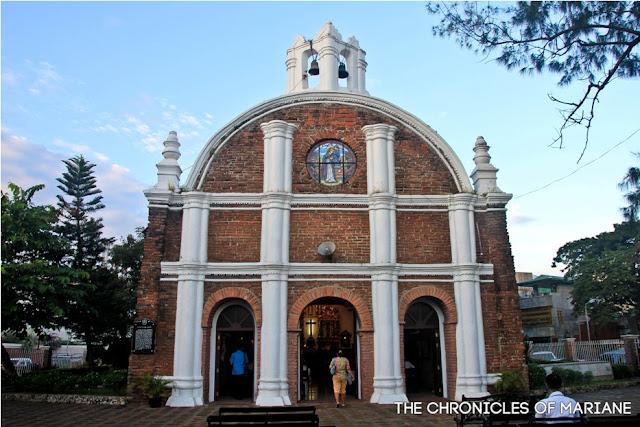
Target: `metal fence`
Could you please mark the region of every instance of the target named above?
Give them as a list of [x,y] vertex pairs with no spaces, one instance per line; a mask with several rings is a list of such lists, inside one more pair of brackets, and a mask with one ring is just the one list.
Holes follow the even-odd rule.
[[29,349],[21,347],[5,347],[18,374],[19,375],[29,372],[36,371],[48,366],[49,362],[48,358],[50,352],[49,348],[41,348]]
[[52,366],[58,368],[67,368],[80,366],[84,364],[84,354],[73,353],[75,354],[57,354],[52,356]]
[[568,346],[565,341],[546,343],[537,343],[529,342],[529,356],[534,359],[553,360],[559,360],[594,361],[602,360],[614,363],[626,363],[626,358],[623,340],[599,340],[595,341],[574,341],[572,345],[575,349],[575,353],[573,356],[565,354]]

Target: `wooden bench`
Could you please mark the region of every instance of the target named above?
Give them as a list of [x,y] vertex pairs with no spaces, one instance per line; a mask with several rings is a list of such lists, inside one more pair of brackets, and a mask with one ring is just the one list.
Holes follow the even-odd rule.
[[283,406],[281,407],[220,407],[217,415],[212,415],[207,417],[208,426],[251,426],[264,425],[319,426],[319,419],[314,406]]
[[[454,417],[454,421],[456,422],[456,426],[459,427],[470,425],[484,425],[487,420],[487,416],[480,411],[475,411],[464,414],[462,413]],[[500,396],[498,395],[490,395],[482,397],[472,398],[467,397],[463,394],[461,402],[468,402],[472,403],[477,402],[481,403],[484,402],[495,402],[499,400]]]
[[522,408],[525,404],[528,412],[506,413],[493,413],[488,415],[484,426],[502,426],[527,427],[530,425],[532,418],[535,414],[535,405],[544,395],[512,395],[504,394],[499,398],[499,402],[506,408],[511,408],[514,403],[516,407]]
[[593,426],[599,426],[612,425],[616,427],[623,427],[640,426],[640,413],[635,416],[589,416],[587,419],[586,425]]

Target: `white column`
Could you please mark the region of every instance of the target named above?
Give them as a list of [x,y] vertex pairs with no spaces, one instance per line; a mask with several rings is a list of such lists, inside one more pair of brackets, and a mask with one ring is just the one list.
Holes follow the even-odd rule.
[[178,281],[173,374],[170,378],[174,383],[172,393],[167,403],[168,406],[179,407],[189,407],[203,404],[203,382],[201,357],[202,351],[202,327],[201,322],[203,307],[204,272],[207,259],[207,237],[209,208],[204,193],[194,192],[187,194],[183,210],[183,217],[180,260],[180,270]]
[[383,124],[375,124],[363,127],[366,141],[370,229],[370,261],[374,269],[372,276],[372,300],[374,331],[374,370],[372,403],[389,404],[400,401],[408,401],[403,389],[400,354],[400,334],[398,318],[398,281],[396,271],[396,212],[394,144],[395,127]]
[[454,288],[458,320],[456,332],[457,358],[456,400],[460,400],[463,394],[468,397],[475,397],[487,395],[487,378],[485,346],[478,267],[476,263],[475,233],[474,218],[474,203],[477,196],[466,193],[451,195],[449,205],[449,215],[452,257],[452,261],[454,268]]
[[318,87],[319,89],[331,91],[337,91],[339,87],[338,80],[338,69],[339,63],[338,59],[339,55],[337,44],[333,38],[328,37],[323,39],[318,47],[319,57],[318,57],[320,72],[320,81]]
[[293,134],[298,127],[283,121],[275,120],[261,125],[264,135],[264,178],[262,210],[261,261],[264,267],[262,278],[262,322],[260,346],[260,374],[256,404],[260,406],[281,406],[292,404],[288,395],[286,322],[287,308],[287,270],[289,259],[289,225],[292,193],[292,148]]

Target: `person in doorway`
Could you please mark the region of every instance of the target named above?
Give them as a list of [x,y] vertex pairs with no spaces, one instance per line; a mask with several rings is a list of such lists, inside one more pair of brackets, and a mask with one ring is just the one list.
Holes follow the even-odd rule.
[[241,343],[236,346],[236,351],[230,356],[230,363],[232,366],[232,383],[234,391],[234,398],[239,400],[243,398],[245,371],[248,360],[246,353],[242,349]]
[[[353,378],[348,359],[344,357],[342,351],[338,350],[335,357],[331,360],[329,368],[332,374],[334,394],[336,402],[336,407],[339,408],[341,404],[343,408],[346,404],[346,388],[349,376]],[[340,403],[341,399],[342,403]]]
[[563,383],[562,376],[552,373],[545,378],[545,383],[549,391],[549,396],[536,403],[535,408],[535,419],[568,418],[579,418],[580,415],[576,401],[570,397],[564,396],[561,390]]

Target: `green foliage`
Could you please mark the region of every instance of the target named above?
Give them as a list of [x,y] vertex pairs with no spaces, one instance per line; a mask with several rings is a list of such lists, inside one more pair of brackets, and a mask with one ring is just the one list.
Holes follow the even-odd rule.
[[104,387],[109,389],[118,390],[125,389],[127,385],[128,377],[128,371],[122,369],[120,370],[115,370],[106,374],[103,383]]
[[537,389],[541,389],[545,387],[546,370],[543,367],[536,363],[528,363],[529,373],[529,384],[531,389],[533,390]]
[[126,393],[127,370],[113,370],[106,367],[108,369],[101,369],[89,372],[87,369],[61,369],[42,371],[25,374],[17,379],[16,385],[16,389],[23,392],[62,394],[96,394],[107,394],[122,395]]
[[[638,221],[640,218],[640,167],[630,167],[623,179],[619,184],[619,188],[624,191],[627,190],[632,190],[624,195],[625,199],[628,203],[628,206],[621,209],[623,216],[626,221]],[[639,158],[640,160],[640,153],[634,153]]]
[[450,2],[428,3],[427,12],[441,16],[440,24],[433,28],[434,34],[443,37],[454,36],[460,46],[485,55],[498,52],[496,61],[508,69],[517,69],[526,74],[548,72],[560,75],[559,85],[564,86],[576,81],[585,85],[583,95],[576,100],[569,102],[550,97],[560,104],[564,121],[556,140],[562,148],[562,135],[564,130],[575,123],[586,127],[586,142],[600,92],[616,78],[637,78],[640,74],[640,59],[637,48],[640,43],[640,2],[611,1],[606,2],[536,1],[537,2],[490,3],[483,7],[474,2]]
[[518,394],[526,392],[527,388],[524,373],[517,371],[508,371],[500,373],[500,379],[496,383],[494,387],[495,391],[499,393],[514,394]]
[[2,247],[2,284],[2,331],[12,331],[19,337],[26,337],[28,325],[39,335],[43,334],[45,329],[58,326],[63,315],[73,310],[73,302],[85,295],[89,287],[79,283],[89,276],[84,272],[64,265],[63,260],[69,250],[69,242],[55,231],[55,225],[58,219],[58,211],[52,206],[37,206],[32,199],[37,192],[45,186],[37,185],[25,190],[14,184],[8,183],[10,194],[2,192],[2,227],[1,231]]
[[140,272],[144,249],[144,234],[146,230],[144,227],[137,227],[135,236],[130,234],[111,249],[111,263],[117,272],[120,278],[124,279],[129,285],[137,285],[140,278]]
[[612,364],[612,368],[613,374],[615,379],[627,379],[632,377],[633,373],[632,368],[625,364]]
[[148,373],[143,376],[138,378],[131,383],[131,388],[134,392],[143,394],[149,398],[160,397],[167,393],[167,388],[173,381],[163,379],[150,373]]
[[585,305],[589,304],[589,312],[594,320],[603,323],[616,319],[619,315],[635,313],[638,301],[640,301],[640,252],[640,222],[628,222],[614,225],[614,231],[601,233],[595,237],[582,239],[568,243],[559,249],[554,260],[554,267],[557,263],[566,265],[562,270],[567,278],[574,282],[572,297],[574,305],[574,314],[579,315],[584,311]]
[[589,384],[593,382],[593,374],[590,370],[584,373],[568,369],[557,367],[552,368],[552,372],[561,376],[563,380],[563,385],[566,386],[584,385]]

